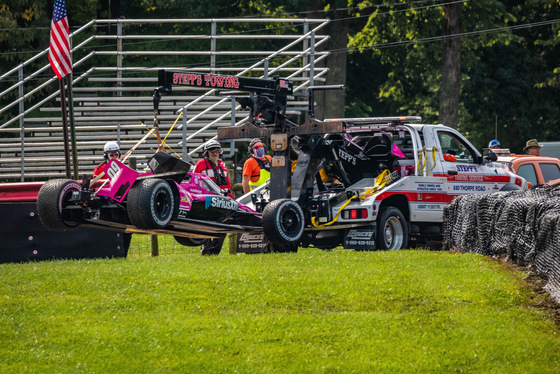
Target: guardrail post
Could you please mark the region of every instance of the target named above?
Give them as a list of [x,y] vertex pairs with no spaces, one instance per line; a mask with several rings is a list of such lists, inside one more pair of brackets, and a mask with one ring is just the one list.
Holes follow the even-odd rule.
[[[231,96],[231,121],[230,123],[232,127],[235,127],[236,123],[236,100],[235,96]],[[232,158],[235,153],[235,149],[236,145],[235,144],[235,140],[231,140],[230,143],[230,154]],[[234,177],[235,175],[235,168],[234,170]]]
[[[20,116],[19,121],[20,127],[21,149],[21,182],[24,182],[25,156],[25,142],[24,121],[24,117],[21,115],[24,111],[24,101],[20,99],[19,106],[19,114]],[[18,74],[19,82],[23,81],[23,62],[18,69]],[[18,86],[19,98],[22,99],[24,95],[23,88],[23,83]]]
[[[122,24],[119,19],[118,21],[117,19],[117,72],[116,72],[118,80],[117,81],[117,87],[121,87],[122,85],[122,81],[120,80],[122,77],[122,67],[123,63],[122,48]],[[122,95],[122,91],[119,91],[118,95],[120,96]]]
[[159,252],[158,235],[150,235],[151,239],[151,253],[152,257],[156,257],[159,256]]
[[211,24],[211,63],[210,61],[211,73],[213,74],[215,73],[216,63],[216,54],[215,56],[216,48],[216,40],[215,36],[216,36],[217,25],[215,21],[212,21]]
[[268,79],[269,67],[269,58],[266,58],[264,61],[264,72],[263,77],[264,79]]
[[[310,44],[310,42],[308,38],[304,38],[302,43],[303,47],[303,51],[305,51],[309,48]],[[302,67],[305,67],[309,62],[309,56],[305,53],[302,59]],[[309,24],[308,22],[304,22],[303,27],[303,34],[301,35],[306,35],[309,31]],[[305,70],[302,74],[303,77],[305,77],[309,74]]]
[[227,234],[227,236],[229,239],[229,254],[237,254],[237,234],[235,233],[229,233],[231,234]]
[[182,131],[182,157],[184,161],[187,157],[187,148],[186,144],[187,130],[187,111],[186,107],[182,107],[182,124],[183,122]]
[[73,100],[73,73],[71,72],[68,76],[68,83],[67,87],[68,91],[68,107],[69,113],[70,133],[72,151],[72,155],[73,175],[74,179],[78,179],[79,177],[78,158],[76,138],[75,125],[74,117]]
[[[122,88],[122,67],[123,63],[122,46],[122,24],[119,19],[117,22],[117,69],[116,74],[117,80],[116,84],[117,88]],[[117,142],[120,148],[121,138],[121,125],[119,122],[117,125]],[[122,96],[122,90],[118,90],[116,93],[117,96]]]
[[309,71],[309,87],[314,86],[314,72],[315,52],[315,31],[311,32],[310,49],[309,66],[310,64]]

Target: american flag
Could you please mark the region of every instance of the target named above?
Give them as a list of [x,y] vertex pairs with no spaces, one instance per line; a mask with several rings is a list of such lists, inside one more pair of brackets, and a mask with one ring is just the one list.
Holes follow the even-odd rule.
[[71,54],[69,39],[69,30],[67,14],[65,6],[65,0],[55,0],[52,20],[50,37],[49,58],[50,63],[53,70],[59,79],[60,79],[69,74],[73,69],[72,65]]
[[280,79],[279,82],[279,87],[282,88],[288,89],[289,87],[289,82],[286,80]]

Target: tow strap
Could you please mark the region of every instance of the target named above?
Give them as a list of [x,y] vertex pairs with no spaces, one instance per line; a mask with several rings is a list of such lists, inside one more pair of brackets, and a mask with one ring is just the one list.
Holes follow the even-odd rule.
[[427,151],[428,151],[424,146],[419,152],[418,163],[417,167],[418,169],[422,174],[426,172],[427,176],[431,176],[432,172],[436,165],[436,148],[433,147],[431,151],[432,151],[433,165],[429,170],[424,170],[427,165]]

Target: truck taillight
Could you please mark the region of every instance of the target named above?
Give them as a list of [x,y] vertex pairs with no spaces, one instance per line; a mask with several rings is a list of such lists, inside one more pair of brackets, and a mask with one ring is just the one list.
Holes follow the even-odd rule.
[[367,209],[347,209],[349,210],[344,210],[342,213],[342,218],[345,219],[364,219],[368,218],[368,216]]

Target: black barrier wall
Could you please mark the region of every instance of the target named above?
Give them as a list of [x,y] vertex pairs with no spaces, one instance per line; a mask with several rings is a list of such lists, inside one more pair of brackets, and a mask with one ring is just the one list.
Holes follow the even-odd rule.
[[536,273],[547,279],[546,291],[552,295],[556,300],[560,302],[560,187],[543,186],[524,191],[515,191],[476,195],[467,195],[456,198],[451,204],[444,209],[444,249],[456,249],[491,256],[507,256],[510,261],[520,265],[531,265]]
[[43,226],[38,217],[35,202],[2,202],[0,206],[0,263],[36,260],[93,258],[120,257],[126,257],[126,249],[123,244],[123,234],[119,232],[102,230],[84,227],[80,227],[64,231],[50,231]]

